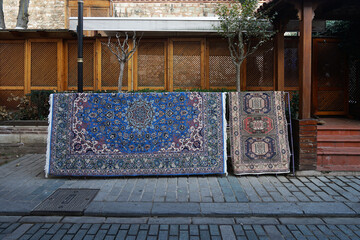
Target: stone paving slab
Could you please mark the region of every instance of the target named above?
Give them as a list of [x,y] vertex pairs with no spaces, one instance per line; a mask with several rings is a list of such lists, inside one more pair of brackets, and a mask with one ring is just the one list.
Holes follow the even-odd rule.
[[360,239],[360,225],[359,218],[279,218],[245,218],[241,219],[229,218],[136,218],[68,217],[62,217],[58,223],[37,222],[39,219],[25,217],[18,219],[11,217],[0,217],[0,238],[5,239],[120,239],[220,239],[342,239]]
[[84,215],[93,216],[147,216],[151,214],[153,204],[148,202],[135,202],[137,203],[129,202],[92,202],[87,208],[85,211]]
[[44,179],[44,173],[45,155],[36,154],[25,156],[7,164],[0,166],[0,215],[29,215],[31,210],[59,188],[80,188],[101,189],[85,211],[85,216],[131,216],[135,217],[148,216],[188,216],[207,217],[232,216],[237,217],[252,216],[260,217],[323,216],[333,217],[350,216],[360,215],[360,176],[306,176],[294,177],[290,175],[232,176],[192,176],[170,177],[134,177],[102,178],[72,178],[68,177]]

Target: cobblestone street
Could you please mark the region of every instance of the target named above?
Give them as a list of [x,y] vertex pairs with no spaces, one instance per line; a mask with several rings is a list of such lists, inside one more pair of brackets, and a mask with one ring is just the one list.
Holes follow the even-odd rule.
[[0,238],[7,239],[182,239],[180,240],[190,239],[287,239],[360,239],[360,218],[282,218],[278,219],[274,218],[132,218],[74,217],[0,217]]

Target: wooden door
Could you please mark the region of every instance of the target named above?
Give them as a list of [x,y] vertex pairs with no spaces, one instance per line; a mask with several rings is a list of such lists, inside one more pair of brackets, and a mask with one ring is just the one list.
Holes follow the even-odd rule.
[[335,39],[322,39],[313,39],[313,81],[312,90],[313,114],[318,115],[348,115],[348,85],[346,57],[339,46],[339,40]]

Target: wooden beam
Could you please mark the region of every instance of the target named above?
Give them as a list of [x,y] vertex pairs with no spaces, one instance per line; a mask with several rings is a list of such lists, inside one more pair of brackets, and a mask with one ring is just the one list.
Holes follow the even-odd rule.
[[93,59],[93,65],[92,63],[93,67],[92,71],[93,73],[93,80],[92,78],[93,84],[93,91],[96,91],[97,87],[97,71],[96,67],[97,69],[97,65],[96,48],[96,40],[94,41],[89,41],[89,43],[92,43]]
[[248,85],[246,84],[247,78],[246,80],[247,72],[247,59],[246,59],[242,62],[241,66],[240,75],[240,89],[241,91],[245,91],[248,90],[246,86]]
[[172,38],[169,42],[169,46],[168,51],[169,51],[168,58],[169,74],[169,80],[167,86],[167,90],[172,92],[173,90],[173,41]]
[[164,56],[165,54],[164,61],[165,61],[164,66],[164,90],[167,90],[168,89],[167,86],[169,80],[168,79],[169,73],[168,75],[169,71],[168,73],[169,68],[168,55],[168,40],[164,41]]
[[275,44],[275,55],[274,53],[275,61],[274,67],[275,69],[275,90],[280,91],[284,91],[285,87],[284,66],[284,33],[283,28],[281,23],[278,23],[276,26],[278,32],[277,33],[274,40]]
[[132,81],[133,81],[132,85],[132,89],[129,90],[138,90],[138,49],[137,49],[132,58]]
[[25,40],[25,67],[24,84],[24,94],[26,94],[30,93],[31,81],[31,44],[30,40]]
[[24,86],[0,86],[0,90],[24,90]]
[[[93,0],[87,0],[85,1],[84,2],[84,6],[97,7],[110,7],[110,2],[109,0],[105,1]],[[70,2],[69,0],[68,6],[71,7],[77,7],[77,0],[71,0]]]
[[[128,60],[127,64],[128,70],[128,83],[127,90],[130,91],[134,90],[135,86],[134,87],[133,74],[133,63],[136,52],[135,53],[132,58]],[[129,41],[129,49],[132,49],[133,47],[133,42],[131,41]],[[122,88],[123,89],[124,89],[123,85]]]
[[64,75],[63,86],[63,90],[66,91],[68,90],[68,75],[69,63],[68,59],[69,59],[68,51],[69,41],[65,41],[67,42],[64,42],[64,49],[63,47],[64,55],[63,53],[64,57]]
[[100,91],[101,91],[101,66],[102,48],[101,50],[102,46],[100,39],[97,38],[96,40],[95,47],[95,71],[96,75],[95,80],[95,90]]
[[201,51],[200,56],[200,62],[201,84],[200,82],[201,89],[207,89],[206,76],[206,43],[206,39],[204,38],[202,40],[201,38],[200,44],[201,45],[200,47]]
[[210,44],[209,39],[206,39],[205,44],[206,44],[205,57],[205,89],[210,89],[210,65]]
[[64,76],[65,78],[64,72],[63,49],[63,42],[62,40],[58,40],[57,43],[57,91],[61,91],[60,92],[64,90],[63,88]]
[[312,21],[314,12],[312,2],[309,0],[303,0],[302,5],[301,11],[300,32],[300,37],[299,56],[300,62],[299,62],[300,98],[299,119],[309,119],[311,115],[311,80],[312,70],[311,66],[312,44]]

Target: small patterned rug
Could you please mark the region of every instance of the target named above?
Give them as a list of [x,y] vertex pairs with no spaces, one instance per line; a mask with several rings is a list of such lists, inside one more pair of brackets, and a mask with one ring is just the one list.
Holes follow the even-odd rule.
[[231,153],[234,173],[238,175],[249,174],[282,173],[288,173],[290,156],[288,140],[287,123],[285,113],[285,109],[284,92],[233,92],[229,94],[230,112],[230,119]]
[[46,175],[69,176],[115,176],[138,175],[179,175],[202,174],[219,174],[226,173],[226,144],[225,93],[174,92],[173,93],[70,93],[52,94],[50,98],[51,102],[47,157],[45,169]]

